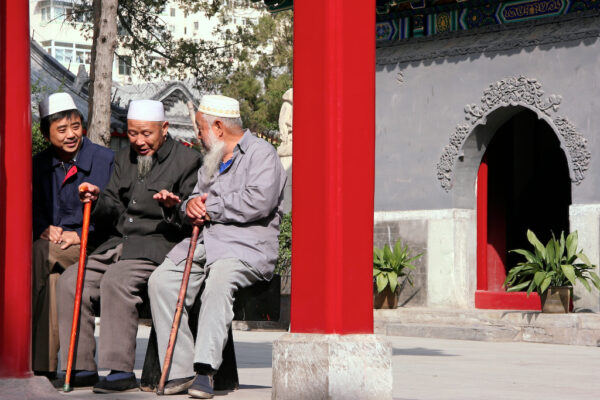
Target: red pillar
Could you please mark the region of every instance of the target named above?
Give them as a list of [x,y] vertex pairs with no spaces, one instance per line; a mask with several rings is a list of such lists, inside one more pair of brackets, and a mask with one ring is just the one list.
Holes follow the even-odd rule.
[[31,214],[31,136],[30,89],[29,2],[24,0],[0,0],[0,204],[0,377],[26,377],[31,375],[31,247],[32,243]]
[[293,271],[291,307],[291,332],[332,334],[373,333],[372,277],[375,119],[375,0],[349,2],[344,0],[302,0],[294,2],[294,99],[293,240],[292,255]]

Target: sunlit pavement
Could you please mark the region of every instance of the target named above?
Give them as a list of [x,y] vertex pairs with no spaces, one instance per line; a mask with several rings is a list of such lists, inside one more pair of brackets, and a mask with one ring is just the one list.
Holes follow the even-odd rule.
[[[523,343],[504,343],[394,337],[385,337],[393,346],[394,399],[458,399],[462,400],[475,399],[559,399],[596,400],[600,391],[600,381],[597,376],[600,369],[600,348]],[[234,331],[234,337],[240,383],[240,390],[228,393],[217,393],[216,398],[259,400],[271,399],[271,343],[285,332]],[[156,398],[154,393],[134,392],[100,395],[81,390],[64,395],[84,399],[145,399]],[[139,379],[149,331],[149,327],[140,326],[135,372]],[[169,399],[188,399],[188,395],[168,396]]]

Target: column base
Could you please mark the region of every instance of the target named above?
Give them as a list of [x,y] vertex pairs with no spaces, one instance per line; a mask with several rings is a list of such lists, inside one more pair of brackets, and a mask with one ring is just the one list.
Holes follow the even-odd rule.
[[345,335],[325,334],[306,334],[288,333],[273,343],[273,380],[272,399],[283,400],[343,399],[380,400],[392,400],[392,352],[391,345],[370,334]]
[[65,399],[62,395],[58,393],[47,378],[38,376],[27,378],[0,378],[0,398],[7,400],[56,400]]

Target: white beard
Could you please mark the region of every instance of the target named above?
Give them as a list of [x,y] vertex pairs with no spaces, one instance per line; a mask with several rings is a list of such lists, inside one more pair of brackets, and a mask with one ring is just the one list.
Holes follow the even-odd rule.
[[137,164],[138,178],[142,179],[146,177],[150,171],[152,167],[153,160],[153,156],[149,155],[145,156],[138,155],[137,158]]
[[209,136],[210,142],[210,148],[203,158],[204,176],[205,183],[208,184],[214,176],[217,171],[218,171],[220,162],[222,161],[225,151],[225,142],[218,140],[212,131],[212,126]]

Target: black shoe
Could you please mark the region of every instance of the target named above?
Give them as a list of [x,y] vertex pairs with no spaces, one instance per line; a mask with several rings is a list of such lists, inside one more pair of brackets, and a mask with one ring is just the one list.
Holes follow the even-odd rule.
[[196,398],[205,399],[209,399],[213,398],[214,393],[213,386],[213,380],[211,375],[197,375],[192,384],[188,389],[188,393],[191,397]]
[[[99,377],[97,372],[85,371],[81,371],[77,372],[73,371],[71,375],[70,384],[71,388],[78,388],[91,387],[99,381]],[[59,390],[63,390],[65,382],[65,374],[63,373],[55,379],[51,381],[53,387]]]
[[164,391],[164,395],[172,395],[186,392],[190,386],[194,383],[195,376],[191,376],[189,377],[181,378],[170,380],[165,384]]
[[130,391],[139,391],[139,386],[134,374],[132,373],[127,377],[119,379],[110,379],[111,375],[109,375],[104,379],[93,386],[93,392],[98,393],[108,393]]

